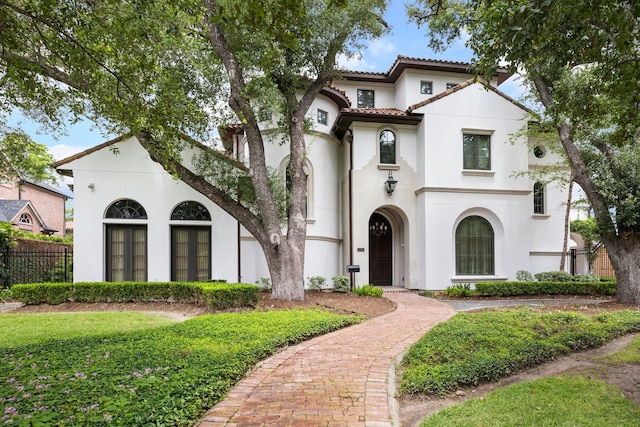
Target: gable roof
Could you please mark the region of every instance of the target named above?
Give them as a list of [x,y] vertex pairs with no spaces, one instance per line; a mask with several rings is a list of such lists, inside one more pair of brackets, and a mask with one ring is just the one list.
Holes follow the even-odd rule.
[[493,86],[481,79],[472,78],[466,81],[429,98],[425,100],[408,107],[406,111],[410,113],[417,109],[435,102],[448,96],[454,93],[462,90],[476,83],[483,85],[487,89],[497,94],[519,108],[531,114],[532,110]]
[[[470,64],[465,62],[450,61],[410,57],[398,55],[395,61],[387,72],[374,72],[352,71],[345,70],[338,73],[344,79],[358,81],[389,83],[395,83],[406,69],[426,70],[457,73],[462,74],[467,74],[473,76],[476,74],[472,69]],[[499,86],[510,77],[509,72],[503,67],[498,67],[496,71]]]
[[4,222],[13,223],[17,216],[23,212],[28,208],[35,216],[42,229],[48,232],[55,232],[58,230],[54,230],[47,227],[44,221],[35,208],[29,200],[0,200],[0,222]]

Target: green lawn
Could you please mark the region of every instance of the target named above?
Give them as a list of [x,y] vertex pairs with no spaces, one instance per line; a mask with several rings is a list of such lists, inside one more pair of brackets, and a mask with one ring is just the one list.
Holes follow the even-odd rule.
[[[191,426],[260,360],[285,346],[361,321],[357,316],[340,316],[317,310],[280,311],[235,313],[202,316],[166,326],[155,326],[121,333],[120,329],[127,320],[114,313],[109,313],[113,333],[95,332],[93,325],[86,317],[94,314],[77,314],[74,338],[59,339],[34,331],[28,319],[38,320],[39,316],[27,315],[27,321],[21,320],[22,330],[18,327],[11,332],[12,337],[0,351],[0,424],[46,426],[55,425],[118,425]],[[69,317],[54,315],[48,328],[60,335],[67,326]],[[31,339],[31,344],[15,345]]]
[[120,332],[132,331],[169,325],[175,322],[164,316],[140,312],[97,312],[93,313],[65,313],[43,314],[0,314],[0,349],[15,347],[28,344],[40,343],[50,340],[61,340]]
[[640,419],[640,406],[622,396],[620,390],[599,380],[594,380],[580,375],[551,377],[530,382],[518,384],[495,391],[485,396],[482,400],[476,399],[442,410],[424,420],[420,426],[425,427],[529,426],[534,427],[557,426],[604,427],[637,427]]

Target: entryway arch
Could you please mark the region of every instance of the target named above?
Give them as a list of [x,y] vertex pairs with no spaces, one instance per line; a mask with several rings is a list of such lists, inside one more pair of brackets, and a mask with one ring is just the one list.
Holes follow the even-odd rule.
[[369,239],[369,282],[376,286],[405,286],[405,218],[396,208],[388,206],[378,208],[371,214],[368,225]]

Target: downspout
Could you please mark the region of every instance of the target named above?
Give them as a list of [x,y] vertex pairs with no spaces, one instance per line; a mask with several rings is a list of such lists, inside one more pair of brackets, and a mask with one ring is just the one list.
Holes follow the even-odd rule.
[[348,135],[346,136],[346,140],[349,145],[349,161],[348,184],[348,193],[349,215],[349,265],[353,265],[354,261],[353,248],[353,210],[352,206],[353,196],[352,177],[353,169],[353,133],[351,129],[347,129]]
[[237,221],[237,271],[238,283],[242,283],[241,266],[241,225],[239,221]]

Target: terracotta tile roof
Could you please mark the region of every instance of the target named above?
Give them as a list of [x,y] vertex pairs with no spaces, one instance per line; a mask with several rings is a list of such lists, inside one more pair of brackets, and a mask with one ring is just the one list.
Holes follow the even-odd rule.
[[[350,80],[376,82],[391,83],[395,82],[406,68],[424,70],[441,71],[462,74],[475,75],[470,64],[465,62],[418,58],[399,55],[387,72],[373,72],[342,70],[338,73],[345,79]],[[497,70],[498,85],[504,82],[509,76],[507,69],[500,66]]]
[[407,115],[408,112],[393,108],[344,108],[340,110],[342,112],[355,113],[377,115],[385,115],[400,116]]

